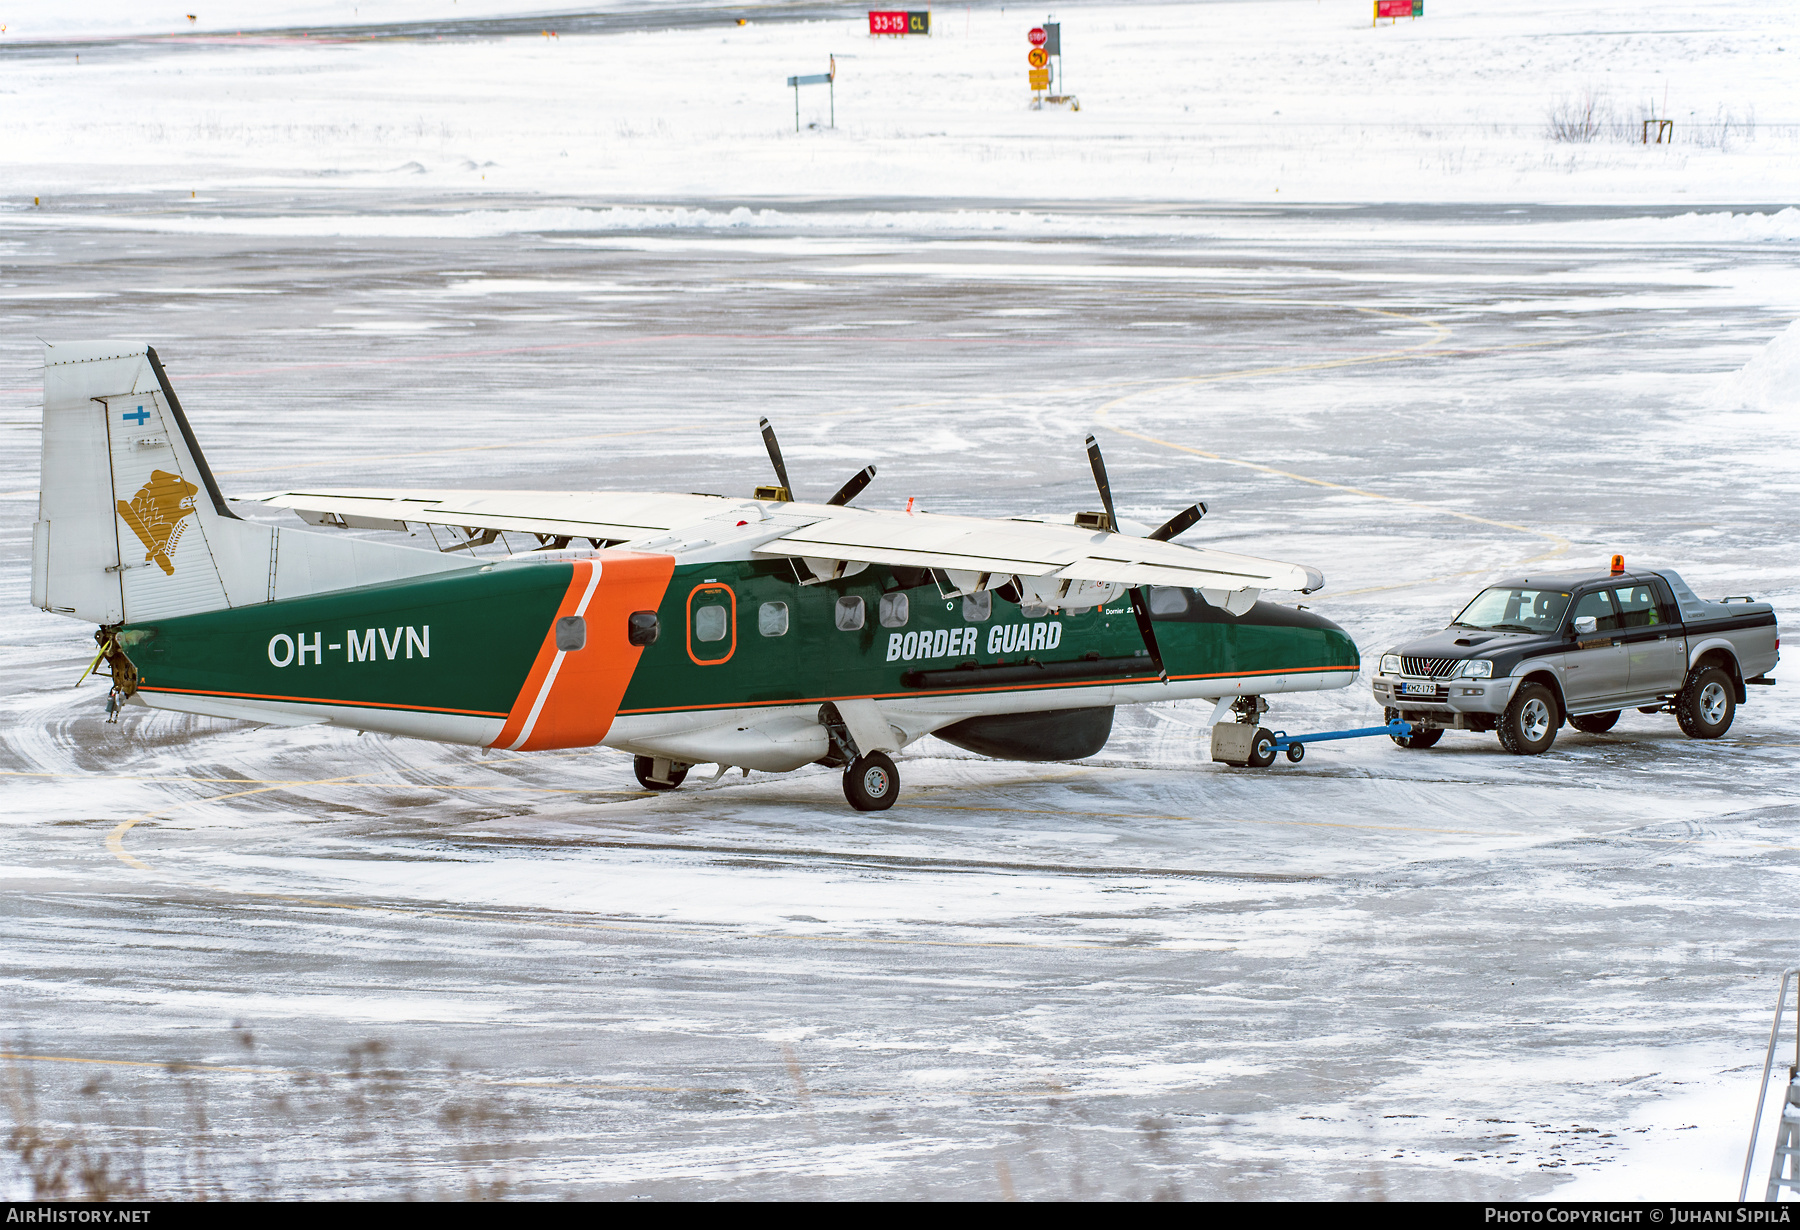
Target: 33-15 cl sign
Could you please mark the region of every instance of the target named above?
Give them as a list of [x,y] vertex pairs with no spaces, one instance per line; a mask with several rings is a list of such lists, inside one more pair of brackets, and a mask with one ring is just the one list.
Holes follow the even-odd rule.
[[869,33],[873,35],[928,35],[930,31],[930,11],[868,11]]

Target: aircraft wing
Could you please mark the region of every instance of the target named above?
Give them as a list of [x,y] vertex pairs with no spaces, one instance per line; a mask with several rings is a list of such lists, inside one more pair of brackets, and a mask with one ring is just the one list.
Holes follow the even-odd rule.
[[1225,591],[1276,589],[1310,592],[1324,585],[1321,573],[1303,566],[1116,533],[1097,532],[1068,524],[880,511],[836,507],[808,509],[824,515],[757,547],[755,553],[841,560],[853,562],[1125,585],[1164,585]]
[[494,540],[483,532],[530,534],[542,542],[577,539],[682,553],[684,542],[715,548],[729,537],[757,556],[936,569],[954,573],[958,589],[1000,585],[1005,577],[1111,585],[1163,585],[1227,592],[1270,589],[1310,592],[1324,585],[1319,571],[1295,564],[1039,520],[986,518],[675,493],[317,489],[264,494],[244,499],[296,511],[309,524],[399,530],[411,523],[447,527],[462,532],[458,547]]
[[319,489],[244,496],[241,500],[295,510],[307,523],[370,529],[404,529],[408,523],[442,526],[468,531],[490,530],[617,543],[655,538],[677,528],[694,525],[750,502],[712,495],[659,493],[337,489]]

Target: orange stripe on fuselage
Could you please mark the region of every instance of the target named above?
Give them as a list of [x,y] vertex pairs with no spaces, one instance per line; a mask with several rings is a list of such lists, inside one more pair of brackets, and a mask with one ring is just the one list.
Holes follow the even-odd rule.
[[[629,552],[605,552],[591,560],[575,561],[568,589],[542,635],[540,650],[503,726],[491,746],[527,750],[594,746],[607,734],[643,650],[628,643],[628,617],[633,611],[658,610],[672,575],[675,561],[671,556]],[[586,641],[582,650],[562,652],[555,647],[555,620],[580,613],[586,621]]]

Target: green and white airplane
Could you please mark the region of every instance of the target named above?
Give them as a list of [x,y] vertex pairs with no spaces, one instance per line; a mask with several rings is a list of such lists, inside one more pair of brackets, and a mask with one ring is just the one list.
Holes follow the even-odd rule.
[[[900,783],[890,755],[930,733],[983,755],[1026,761],[1078,760],[1105,745],[1115,705],[1202,698],[1253,723],[1269,694],[1345,687],[1357,677],[1359,651],[1344,630],[1304,608],[1258,600],[1262,590],[1314,592],[1324,579],[1311,568],[1173,543],[1205,513],[1197,504],[1151,532],[1118,520],[1097,445],[1086,442],[1104,510],[1057,518],[988,519],[852,507],[875,471],[868,467],[824,504],[796,501],[772,430],[762,424],[778,481],[749,497],[621,492],[305,490],[250,497],[298,513],[309,529],[242,520],[218,487],[154,349],[106,340],[47,346],[40,515],[33,528],[33,605],[91,623],[112,683],[111,703],[289,726],[318,724],[511,751],[606,746],[631,754],[646,789],[673,790],[696,763],[784,773],[813,763],[843,768],[846,799],[861,811],[891,807]],[[402,531],[426,527],[436,549],[343,535],[342,529]]]

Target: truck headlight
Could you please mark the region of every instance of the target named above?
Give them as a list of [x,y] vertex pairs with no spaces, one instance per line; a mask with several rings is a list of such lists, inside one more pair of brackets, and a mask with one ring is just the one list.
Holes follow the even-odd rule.
[[1458,673],[1463,678],[1488,678],[1492,676],[1493,670],[1493,663],[1489,660],[1467,660],[1462,665]]
[[1380,657],[1379,673],[1386,675],[1400,675],[1402,671],[1401,658],[1396,654],[1385,654]]

